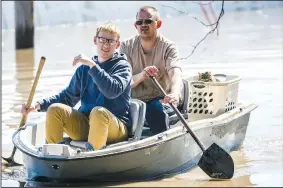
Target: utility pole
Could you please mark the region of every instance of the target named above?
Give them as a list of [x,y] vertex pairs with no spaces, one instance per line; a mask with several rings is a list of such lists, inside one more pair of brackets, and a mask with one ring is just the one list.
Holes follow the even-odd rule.
[[16,50],[20,49],[33,48],[34,46],[34,26],[33,5],[34,1],[14,1],[15,5],[15,35]]

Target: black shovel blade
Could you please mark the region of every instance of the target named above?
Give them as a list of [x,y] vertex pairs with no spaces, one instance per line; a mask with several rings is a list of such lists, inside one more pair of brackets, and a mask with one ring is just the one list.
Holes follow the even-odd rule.
[[8,157],[9,158],[2,157],[3,160],[7,162],[4,164],[2,164],[2,166],[6,166],[10,167],[15,166],[22,166],[22,164],[20,164],[14,161],[14,158]]
[[198,163],[198,165],[206,174],[212,178],[221,179],[230,179],[233,177],[234,173],[234,164],[232,159],[230,155],[224,150],[219,146],[217,144],[213,143],[207,150],[205,150],[201,158]]

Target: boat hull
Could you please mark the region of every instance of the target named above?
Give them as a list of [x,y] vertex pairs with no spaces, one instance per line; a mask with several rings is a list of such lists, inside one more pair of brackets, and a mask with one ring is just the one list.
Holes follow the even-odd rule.
[[[140,145],[134,149],[124,152],[118,152],[108,155],[84,158],[64,159],[38,156],[25,150],[18,140],[20,138],[16,136],[13,139],[15,146],[23,152],[24,164],[27,170],[27,175],[29,180],[45,179],[49,181],[54,180],[66,181],[71,180],[83,180],[100,182],[148,180],[161,177],[165,175],[171,175],[186,171],[195,166],[203,153],[191,136],[182,125],[179,121],[173,129],[165,132],[148,139],[156,139],[156,142],[151,142],[147,145]],[[238,147],[244,141],[251,111],[256,107],[251,105],[250,107],[237,113],[224,121],[218,121],[202,123],[192,128],[207,148],[213,143],[217,144],[227,151],[230,151]],[[170,136],[170,131],[176,135]]]

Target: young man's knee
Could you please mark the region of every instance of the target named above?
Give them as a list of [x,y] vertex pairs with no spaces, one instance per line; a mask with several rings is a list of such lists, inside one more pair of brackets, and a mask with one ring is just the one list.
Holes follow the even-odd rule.
[[47,110],[47,114],[49,115],[53,115],[57,114],[57,113],[62,111],[63,109],[64,111],[64,108],[62,104],[60,103],[55,103],[51,105],[50,105]]
[[108,110],[106,108],[99,106],[98,107],[94,107],[91,111],[90,115],[89,116],[90,121],[103,121],[108,120],[109,116],[108,118],[109,114],[108,116]]

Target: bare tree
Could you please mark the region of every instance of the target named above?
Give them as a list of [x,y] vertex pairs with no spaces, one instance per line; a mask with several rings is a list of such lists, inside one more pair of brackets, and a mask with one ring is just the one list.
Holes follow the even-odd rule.
[[[196,17],[189,15],[189,13],[179,10],[171,6],[162,5],[163,7],[167,7],[175,10],[179,12],[180,13],[191,16],[191,17],[199,22],[203,25],[207,27],[214,26],[196,45],[190,45],[194,48],[193,49],[190,54],[186,57],[182,58],[180,58],[180,60],[184,60],[188,58],[193,54],[196,49],[200,44],[202,42],[206,39],[209,34],[211,34],[218,28],[219,22],[221,18],[224,14],[224,0],[222,0],[222,3],[220,12],[218,18],[215,22],[215,23],[210,24],[206,24],[202,21]],[[207,5],[213,2],[214,1],[207,3],[201,5]],[[200,4],[202,3],[196,2],[192,2],[195,3]]]

